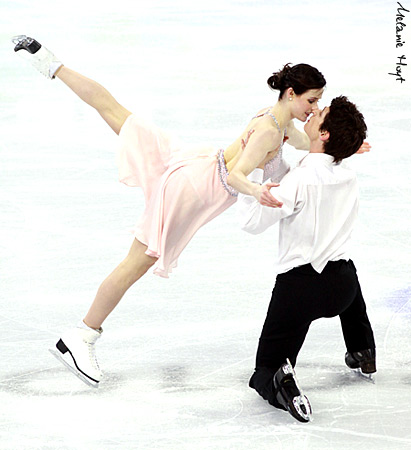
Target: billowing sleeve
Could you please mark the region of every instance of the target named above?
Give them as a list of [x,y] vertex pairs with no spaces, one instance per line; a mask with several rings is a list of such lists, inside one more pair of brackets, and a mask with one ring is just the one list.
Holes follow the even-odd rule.
[[[273,187],[270,191],[275,198],[283,203],[282,208],[275,208],[263,206],[252,196],[246,195],[239,193],[237,204],[240,228],[252,234],[257,234],[261,233],[284,217],[289,216],[294,213],[295,207],[297,200],[298,180],[294,175],[294,171],[290,171],[283,179],[279,187]],[[255,169],[247,178],[253,182],[261,182],[264,172],[260,169]]]

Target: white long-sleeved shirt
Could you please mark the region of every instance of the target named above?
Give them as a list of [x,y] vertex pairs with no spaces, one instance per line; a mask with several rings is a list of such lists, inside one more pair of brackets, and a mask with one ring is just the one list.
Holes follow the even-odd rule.
[[[358,212],[358,192],[356,176],[353,171],[333,162],[333,157],[323,153],[310,153],[301,160],[299,164],[282,178],[280,186],[271,188],[272,196],[284,203],[280,209],[262,206],[254,197],[241,194],[237,197],[242,229],[253,234],[258,234],[279,221],[279,250],[278,273],[283,273],[295,267],[310,263],[317,272],[321,273],[328,261],[349,260],[348,245]],[[263,169],[256,169],[248,176],[251,181],[262,182]]]

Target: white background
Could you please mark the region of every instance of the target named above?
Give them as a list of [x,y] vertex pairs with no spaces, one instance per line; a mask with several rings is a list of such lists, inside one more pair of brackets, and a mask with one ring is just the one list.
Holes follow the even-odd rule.
[[[0,449],[357,449],[411,449],[410,236],[410,184],[411,66],[403,67],[404,84],[391,75],[401,54],[411,61],[411,13],[405,13],[404,48],[396,49],[395,22],[398,4],[393,1],[236,1],[138,0],[96,1],[0,0],[0,135]],[[342,93],[358,105],[366,118],[372,152],[350,158],[350,164],[357,170],[361,188],[361,207],[352,250],[376,337],[378,370],[375,385],[353,376],[344,365],[345,350],[338,318],[314,322],[297,362],[299,381],[313,406],[314,422],[300,425],[289,415],[270,406],[247,386],[254,364],[255,350],[275,279],[276,227],[255,238],[239,231],[234,207],[201,230],[180,257],[179,266],[168,281],[149,274],[129,291],[107,322],[97,352],[106,377],[97,391],[89,388],[63,369],[48,351],[63,330],[76,324],[85,314],[101,281],[124,257],[133,239],[129,232],[144,206],[141,192],[118,184],[115,157],[117,138],[96,113],[81,102],[59,80],[48,81],[14,54],[10,36],[27,33],[52,50],[66,65],[102,83],[127,108],[178,134],[184,142],[225,147],[239,134],[256,111],[275,102],[277,96],[266,87],[266,79],[286,63],[308,63],[318,67],[328,80],[321,107]],[[302,155],[287,146],[284,157],[294,163]]]

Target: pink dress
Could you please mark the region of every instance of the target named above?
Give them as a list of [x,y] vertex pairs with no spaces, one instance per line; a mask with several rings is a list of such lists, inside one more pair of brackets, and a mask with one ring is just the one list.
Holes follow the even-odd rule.
[[218,161],[216,149],[206,148],[196,151],[184,152],[173,147],[172,141],[158,128],[143,121],[134,115],[130,115],[121,128],[118,156],[119,180],[129,186],[140,186],[145,194],[146,207],[134,230],[134,237],[147,246],[146,254],[159,258],[154,266],[154,273],[166,278],[176,265],[178,257],[199,228],[223,212],[236,201],[236,196],[230,193],[223,181],[224,175]]

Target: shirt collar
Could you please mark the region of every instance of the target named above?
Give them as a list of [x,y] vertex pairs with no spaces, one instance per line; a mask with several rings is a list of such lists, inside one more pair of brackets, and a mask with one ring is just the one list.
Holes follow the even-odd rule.
[[323,153],[309,153],[299,162],[298,166],[317,165],[322,165],[329,166],[336,165],[336,163],[334,163],[334,157],[330,155]]

